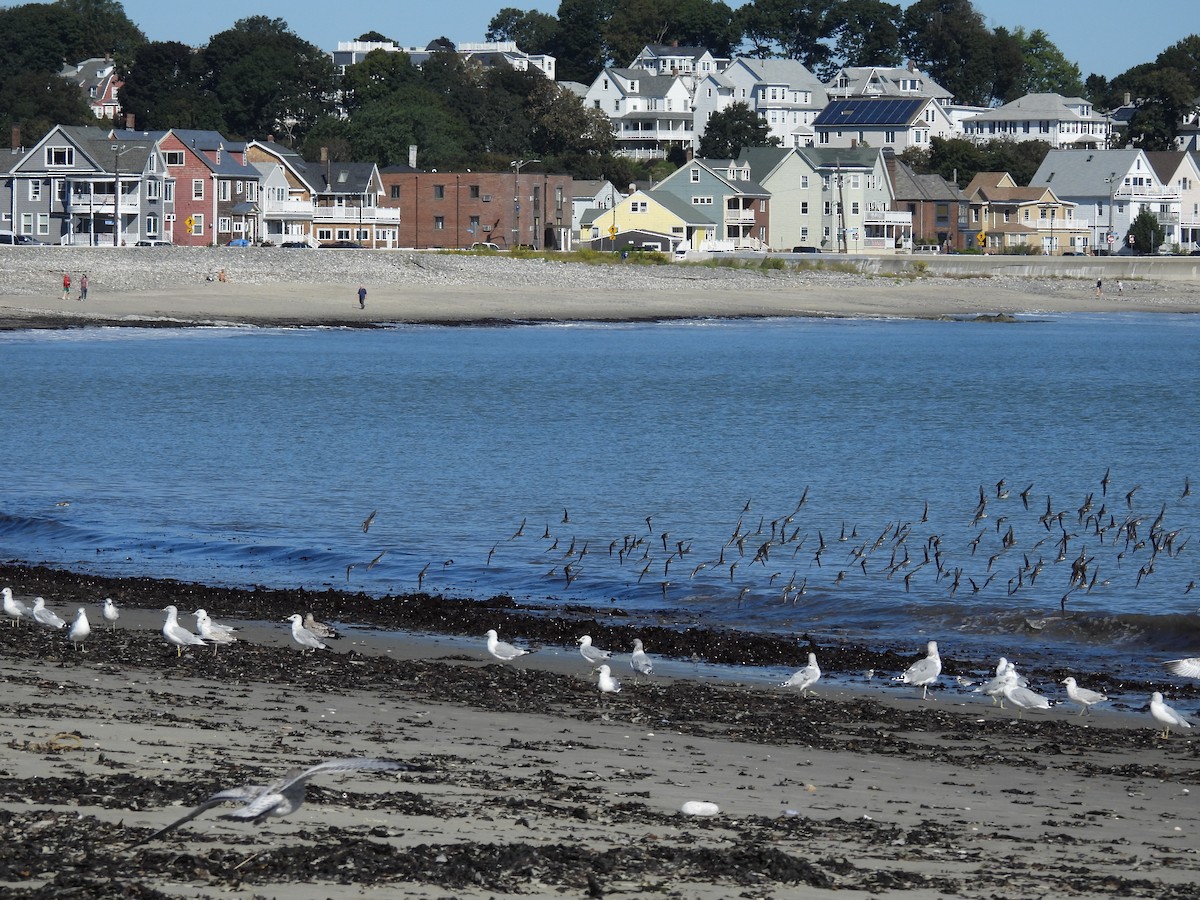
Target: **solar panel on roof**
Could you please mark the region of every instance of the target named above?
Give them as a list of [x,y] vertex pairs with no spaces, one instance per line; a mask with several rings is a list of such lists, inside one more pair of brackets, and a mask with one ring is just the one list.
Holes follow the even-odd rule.
[[813,125],[906,125],[919,109],[928,101],[924,98],[861,98],[831,101],[817,118]]

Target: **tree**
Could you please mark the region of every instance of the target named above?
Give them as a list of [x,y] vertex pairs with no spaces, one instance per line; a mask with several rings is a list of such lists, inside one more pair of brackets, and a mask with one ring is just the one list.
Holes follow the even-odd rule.
[[403,86],[418,82],[421,78],[420,70],[412,64],[409,55],[401,51],[388,51],[377,49],[370,52],[356,64],[347,68],[341,82],[343,106],[351,116],[357,110],[395,95]]
[[1127,145],[1149,150],[1172,150],[1179,123],[1197,111],[1196,99],[1198,90],[1191,82],[1186,73],[1178,69],[1158,67],[1154,64],[1143,64],[1117,76],[1111,84],[1112,94],[1130,93],[1136,110],[1130,119],[1126,139]]
[[900,50],[899,25],[902,15],[901,6],[875,0],[847,0],[834,9],[836,42],[832,61],[837,69],[845,67],[880,66],[888,67],[899,65],[902,61]]
[[832,41],[839,25],[834,0],[752,0],[738,10],[738,19],[745,38],[752,45],[749,55],[761,58],[784,57],[801,61],[806,67],[815,72],[822,71],[832,56]]
[[495,14],[490,22],[485,36],[487,41],[514,41],[523,52],[534,54],[548,53],[554,47],[559,28],[559,22],[556,17],[536,10],[523,11],[513,7],[505,7]]
[[232,28],[213,36],[201,56],[204,74],[202,86],[215,94],[228,129],[236,136],[248,137],[279,133],[287,144],[298,144],[308,129],[333,108],[333,66],[328,54],[292,33],[284,20],[254,16],[236,21]]
[[970,0],[918,0],[905,10],[901,31],[901,46],[908,57],[951,93],[960,102],[986,106],[991,97],[994,78],[994,38]]
[[608,55],[620,65],[626,65],[648,44],[673,44],[708,48],[717,56],[729,55],[741,39],[740,29],[734,24],[735,14],[727,4],[710,0],[624,0],[616,8],[607,22],[604,34]]
[[363,108],[349,121],[348,134],[354,159],[375,161],[380,167],[407,162],[409,145],[417,145],[420,163],[424,167],[461,167],[473,159],[467,149],[472,143],[472,136],[463,121],[448,109],[444,99],[426,85],[406,85],[392,98]]
[[25,72],[0,80],[0,117],[19,128],[24,140],[37,140],[56,124],[95,124],[96,120],[74,84],[56,74],[37,72]]
[[575,93],[565,87],[546,81],[543,87],[530,97],[528,113],[533,126],[530,138],[532,152],[542,157],[576,154],[598,157],[610,153],[615,142],[610,121],[603,111],[584,107]]
[[116,0],[55,0],[54,7],[71,22],[72,41],[65,49],[64,54],[68,60],[76,63],[88,58],[110,55],[118,59],[129,59],[139,46],[147,42],[144,33],[127,16],[121,3]]
[[136,50],[129,65],[122,73],[124,84],[119,95],[123,114],[133,116],[137,128],[163,130],[174,127],[222,130],[225,126],[217,99],[202,87],[203,73],[197,69],[197,52],[179,42],[148,42]]
[[[999,72],[1008,62],[1012,77],[1003,92],[995,89],[994,96],[1002,102],[1009,102],[1030,93],[1056,93],[1070,97],[1079,96],[1084,92],[1079,66],[1069,61],[1041,29],[1026,34],[1024,28],[1019,27],[1010,34],[1003,28],[997,29],[995,34],[997,45],[994,64]],[[1003,49],[1009,41],[1016,54],[1015,59],[1008,56]]]
[[1126,245],[1130,247],[1131,251],[1139,255],[1154,254],[1164,242],[1166,233],[1165,228],[1161,225],[1153,212],[1147,207],[1143,206],[1133,221],[1126,235]]
[[744,102],[737,102],[722,110],[717,111],[710,116],[698,150],[700,157],[719,159],[732,159],[737,157],[743,148],[748,147],[778,145],[778,139],[769,137],[770,128],[768,124]]

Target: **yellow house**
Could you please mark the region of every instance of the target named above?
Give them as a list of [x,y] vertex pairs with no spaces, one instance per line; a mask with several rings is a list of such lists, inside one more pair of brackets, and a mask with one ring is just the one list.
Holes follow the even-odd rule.
[[1085,254],[1089,252],[1089,222],[1075,218],[1077,204],[1061,199],[1047,186],[1019,187],[1008,173],[979,172],[963,192],[969,197],[969,229],[976,234],[976,242],[981,248],[994,253],[1021,251],[1049,255],[1068,253]]
[[654,249],[666,252],[701,248],[704,243],[714,240],[718,232],[718,224],[710,212],[687,203],[674,195],[653,191],[638,190],[611,209],[587,210],[581,219],[580,242],[598,250],[616,250],[628,248]]

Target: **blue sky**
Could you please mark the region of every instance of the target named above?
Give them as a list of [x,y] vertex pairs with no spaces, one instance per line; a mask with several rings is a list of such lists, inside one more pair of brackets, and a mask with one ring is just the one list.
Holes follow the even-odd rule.
[[[122,0],[126,13],[153,41],[178,40],[193,46],[205,44],[211,35],[230,28],[237,19],[259,14],[284,19],[297,35],[326,50],[334,50],[338,41],[350,40],[367,31],[376,30],[407,46],[422,46],[442,34],[456,43],[482,41],[488,24],[495,12],[506,6],[556,13],[559,0],[447,0],[441,3],[406,0],[390,5],[353,0],[332,4],[325,0],[211,0],[188,6],[186,15],[180,15],[180,6],[160,0]],[[1200,13],[1195,0],[1146,0],[1140,3],[1116,0],[974,0],[990,27],[1043,29],[1068,58],[1078,64],[1085,77],[1093,71],[1111,78],[1136,64],[1152,61],[1163,49],[1190,33],[1200,33]]]

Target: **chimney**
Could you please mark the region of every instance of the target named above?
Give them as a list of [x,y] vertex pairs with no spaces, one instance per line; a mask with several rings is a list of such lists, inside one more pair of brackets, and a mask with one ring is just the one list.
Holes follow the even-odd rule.
[[415,169],[417,161],[417,152],[418,146],[415,144],[410,144],[408,148],[408,163],[409,167]]
[[320,161],[323,163],[329,163],[329,154],[328,147],[322,146],[320,149]]
[[272,134],[268,134],[266,139],[268,143],[273,143],[275,140],[275,136]]
[[1130,92],[1125,92],[1123,96],[1124,96],[1124,101],[1123,105],[1127,107],[1131,104],[1131,96]]
[[909,59],[907,62],[907,68],[910,73],[916,73],[917,69],[913,60]]
[[130,131],[135,130],[135,114],[131,113],[125,113],[125,128]]
[[21,148],[21,133],[20,126],[13,124],[11,131],[11,149],[15,152]]

